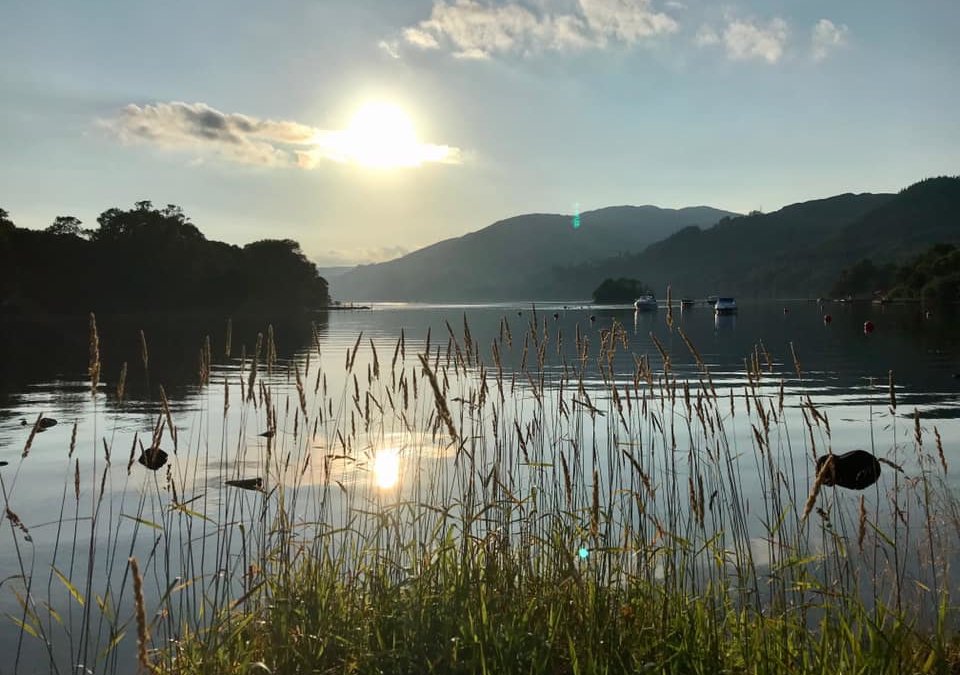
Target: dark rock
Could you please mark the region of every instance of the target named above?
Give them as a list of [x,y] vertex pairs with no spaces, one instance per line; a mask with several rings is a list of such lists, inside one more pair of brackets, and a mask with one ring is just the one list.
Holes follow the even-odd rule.
[[[36,424],[38,432],[41,432],[49,428],[58,424],[57,420],[50,418],[44,418],[42,416]],[[21,426],[27,426],[31,424],[25,419],[21,419]]]
[[840,455],[823,455],[817,458],[816,465],[818,474],[827,462],[829,462],[824,474],[822,484],[828,486],[838,486],[853,490],[862,490],[876,483],[879,478],[881,470],[880,463],[874,455],[864,450],[854,450]]
[[262,490],[263,486],[263,481],[261,477],[255,477],[257,478],[226,480],[224,484],[246,490]]
[[142,465],[151,470],[156,471],[166,464],[168,457],[168,453],[158,447],[152,447],[142,451],[137,461]]

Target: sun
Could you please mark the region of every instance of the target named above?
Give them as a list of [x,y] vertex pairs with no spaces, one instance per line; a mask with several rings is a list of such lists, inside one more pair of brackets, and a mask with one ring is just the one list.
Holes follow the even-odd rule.
[[367,103],[355,113],[345,133],[349,138],[354,162],[367,167],[382,168],[416,166],[420,163],[417,152],[418,142],[412,121],[405,111],[393,104],[380,102]]
[[399,450],[393,448],[386,448],[377,451],[374,456],[372,469],[374,482],[377,487],[383,489],[389,489],[395,486],[399,482],[400,464]]
[[373,101],[363,105],[355,112],[346,128],[332,132],[320,132],[314,140],[325,156],[338,161],[375,169],[409,168],[418,167],[427,162],[450,162],[456,160],[456,149],[445,146],[434,145],[420,142],[410,115],[398,105],[382,101]]

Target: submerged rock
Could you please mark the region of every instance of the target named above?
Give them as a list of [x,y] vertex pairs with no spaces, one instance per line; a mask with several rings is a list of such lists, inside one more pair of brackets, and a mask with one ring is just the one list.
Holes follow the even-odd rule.
[[230,486],[248,490],[262,490],[263,486],[263,481],[261,477],[257,477],[255,478],[226,480],[224,484]]
[[823,455],[817,458],[816,467],[819,474],[824,465],[829,462],[824,474],[822,484],[828,486],[838,486],[853,490],[862,490],[876,483],[879,478],[881,470],[880,463],[874,455],[864,450],[854,450],[840,455]]
[[151,470],[156,471],[166,464],[168,457],[168,453],[158,447],[152,447],[142,451],[137,461],[142,465]]

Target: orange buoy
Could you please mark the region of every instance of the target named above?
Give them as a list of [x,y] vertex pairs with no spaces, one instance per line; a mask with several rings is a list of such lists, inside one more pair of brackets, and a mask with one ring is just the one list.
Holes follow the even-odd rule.
[[826,314],[825,316],[824,314],[823,320],[824,324],[830,324],[832,321],[832,317],[830,314]]
[[873,332],[875,328],[874,324],[871,320],[864,321],[863,328],[864,334],[869,334]]

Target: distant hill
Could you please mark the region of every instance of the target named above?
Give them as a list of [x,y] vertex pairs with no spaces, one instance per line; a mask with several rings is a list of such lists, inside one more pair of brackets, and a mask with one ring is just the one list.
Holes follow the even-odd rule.
[[329,281],[329,279],[339,276],[353,269],[355,267],[350,265],[342,266],[322,266],[318,265],[317,270],[318,274]]
[[936,243],[960,242],[960,178],[926,179],[896,194],[848,194],[791,205],[772,213],[725,218],[711,228],[688,227],[634,255],[614,257],[552,272],[551,282],[568,297],[586,297],[605,277],[632,276],[657,289],[660,296],[669,283],[675,295],[735,294],[747,297],[809,297],[827,294],[844,268],[866,257],[877,263],[901,262]]
[[[611,256],[631,254],[686,227],[706,227],[733,213],[703,206],[664,210],[654,206],[618,206],[582,213],[576,229],[570,215],[532,214],[513,217],[460,237],[442,241],[392,261],[362,266],[330,279],[332,296],[341,301],[472,301],[559,298],[561,290],[556,284],[553,270]],[[588,295],[597,284],[584,291]]]

